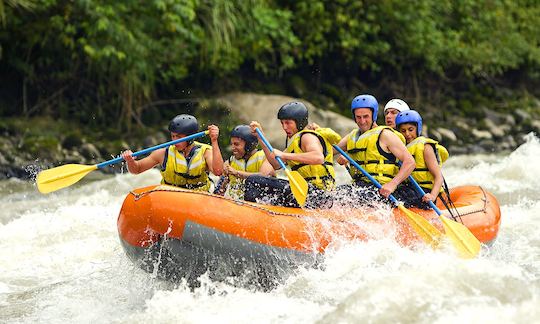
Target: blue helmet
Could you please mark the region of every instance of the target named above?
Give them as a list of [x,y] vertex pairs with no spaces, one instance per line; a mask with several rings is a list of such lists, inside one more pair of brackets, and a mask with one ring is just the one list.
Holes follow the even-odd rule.
[[395,120],[396,128],[399,128],[400,125],[406,123],[413,123],[417,125],[417,137],[418,135],[419,137],[422,132],[422,118],[420,114],[416,111],[414,110],[407,110],[409,111],[404,111],[400,113],[397,115]]
[[352,100],[351,105],[351,111],[353,115],[353,120],[354,118],[354,110],[361,108],[370,108],[372,111],[372,118],[373,122],[375,122],[377,118],[378,110],[378,103],[375,97],[371,95],[363,94],[365,95],[361,95],[357,96]]

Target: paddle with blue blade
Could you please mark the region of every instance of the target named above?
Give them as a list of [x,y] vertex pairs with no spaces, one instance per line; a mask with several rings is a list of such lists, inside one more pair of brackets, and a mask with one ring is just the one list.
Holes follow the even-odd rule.
[[[94,165],[69,164],[42,171],[37,176],[36,182],[39,191],[44,194],[52,192],[69,186],[77,182],[92,171],[117,163],[123,161],[123,157],[119,157]],[[207,135],[209,131],[203,131],[192,135],[164,143],[133,153],[133,157],[135,157],[149,153],[158,149],[170,146],[182,142],[188,141]]]
[[[305,179],[296,171],[291,171],[287,169],[284,163],[281,158],[276,156],[276,159],[285,172],[288,178],[290,184],[291,190],[295,198],[300,206],[304,206],[307,196],[308,189],[308,185]],[[268,142],[259,128],[255,128],[257,133],[267,148],[273,153],[273,148],[269,142]]]
[[[420,215],[413,212],[406,208],[403,204],[398,202],[396,198],[390,194],[389,199],[396,204],[399,209],[405,214],[406,218],[411,226],[423,241],[433,247],[435,247],[439,244],[443,234],[426,219]],[[337,145],[332,146],[355,167],[360,171],[379,189],[383,186],[375,179],[344,151]]]
[[[473,258],[477,256],[481,248],[481,243],[470,231],[467,227],[460,223],[450,219],[444,216],[439,208],[431,201],[428,202],[430,206],[437,214],[443,225],[445,232],[461,256],[465,258]],[[426,193],[424,191],[419,185],[412,176],[409,176],[409,180],[414,186],[417,192],[422,196]]]

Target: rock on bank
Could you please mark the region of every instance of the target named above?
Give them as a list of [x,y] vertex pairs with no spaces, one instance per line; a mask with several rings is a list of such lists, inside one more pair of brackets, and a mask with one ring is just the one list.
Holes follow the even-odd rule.
[[309,122],[314,122],[318,124],[322,127],[329,127],[333,129],[342,136],[346,134],[351,130],[357,127],[355,123],[352,119],[330,111],[326,111],[318,108],[306,100],[279,95],[266,95],[250,93],[232,93],[217,99],[219,103],[225,106],[241,121],[247,124],[252,121],[255,120],[260,122],[269,141],[278,148],[282,149],[285,141],[285,135],[277,118],[277,113],[280,107],[285,104],[292,101],[301,101],[308,107],[309,113]]

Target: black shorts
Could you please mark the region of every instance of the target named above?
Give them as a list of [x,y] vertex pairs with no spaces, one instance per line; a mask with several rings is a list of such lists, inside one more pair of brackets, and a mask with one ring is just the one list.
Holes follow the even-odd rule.
[[[245,179],[245,187],[244,200],[254,202],[290,207],[300,207],[291,191],[289,181],[272,177],[266,177],[258,175],[252,175]],[[324,190],[319,189],[308,183],[308,194],[304,208],[331,208],[332,204],[332,197]]]

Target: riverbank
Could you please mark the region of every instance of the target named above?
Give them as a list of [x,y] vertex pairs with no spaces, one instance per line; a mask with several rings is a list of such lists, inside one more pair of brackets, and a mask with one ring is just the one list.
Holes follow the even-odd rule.
[[[128,134],[111,128],[105,129],[87,126],[71,121],[41,118],[4,118],[0,122],[0,179],[12,178],[33,179],[40,170],[69,163],[92,165],[113,158],[126,149],[138,150],[165,142],[169,139],[166,127],[168,120],[157,120]],[[471,117],[441,115],[440,111],[429,109],[423,112],[425,127],[429,136],[443,143],[449,150],[451,155],[490,153],[512,151],[524,142],[524,136],[532,131],[540,135],[540,102],[534,102],[532,107],[525,107],[505,113],[479,107]],[[278,107],[280,103],[298,99],[289,97],[248,93],[235,93],[200,103],[199,108],[191,112],[199,117],[201,124],[216,123],[221,128],[220,143],[225,156],[229,156],[228,146],[229,130],[237,124],[257,120],[262,121],[278,147],[282,145],[279,124],[270,116],[268,107]],[[352,129],[354,125],[348,116],[342,116],[307,103],[311,112],[310,118],[324,126],[332,127],[344,135],[348,129]],[[108,173],[122,172],[122,166],[118,164],[101,170]]]

